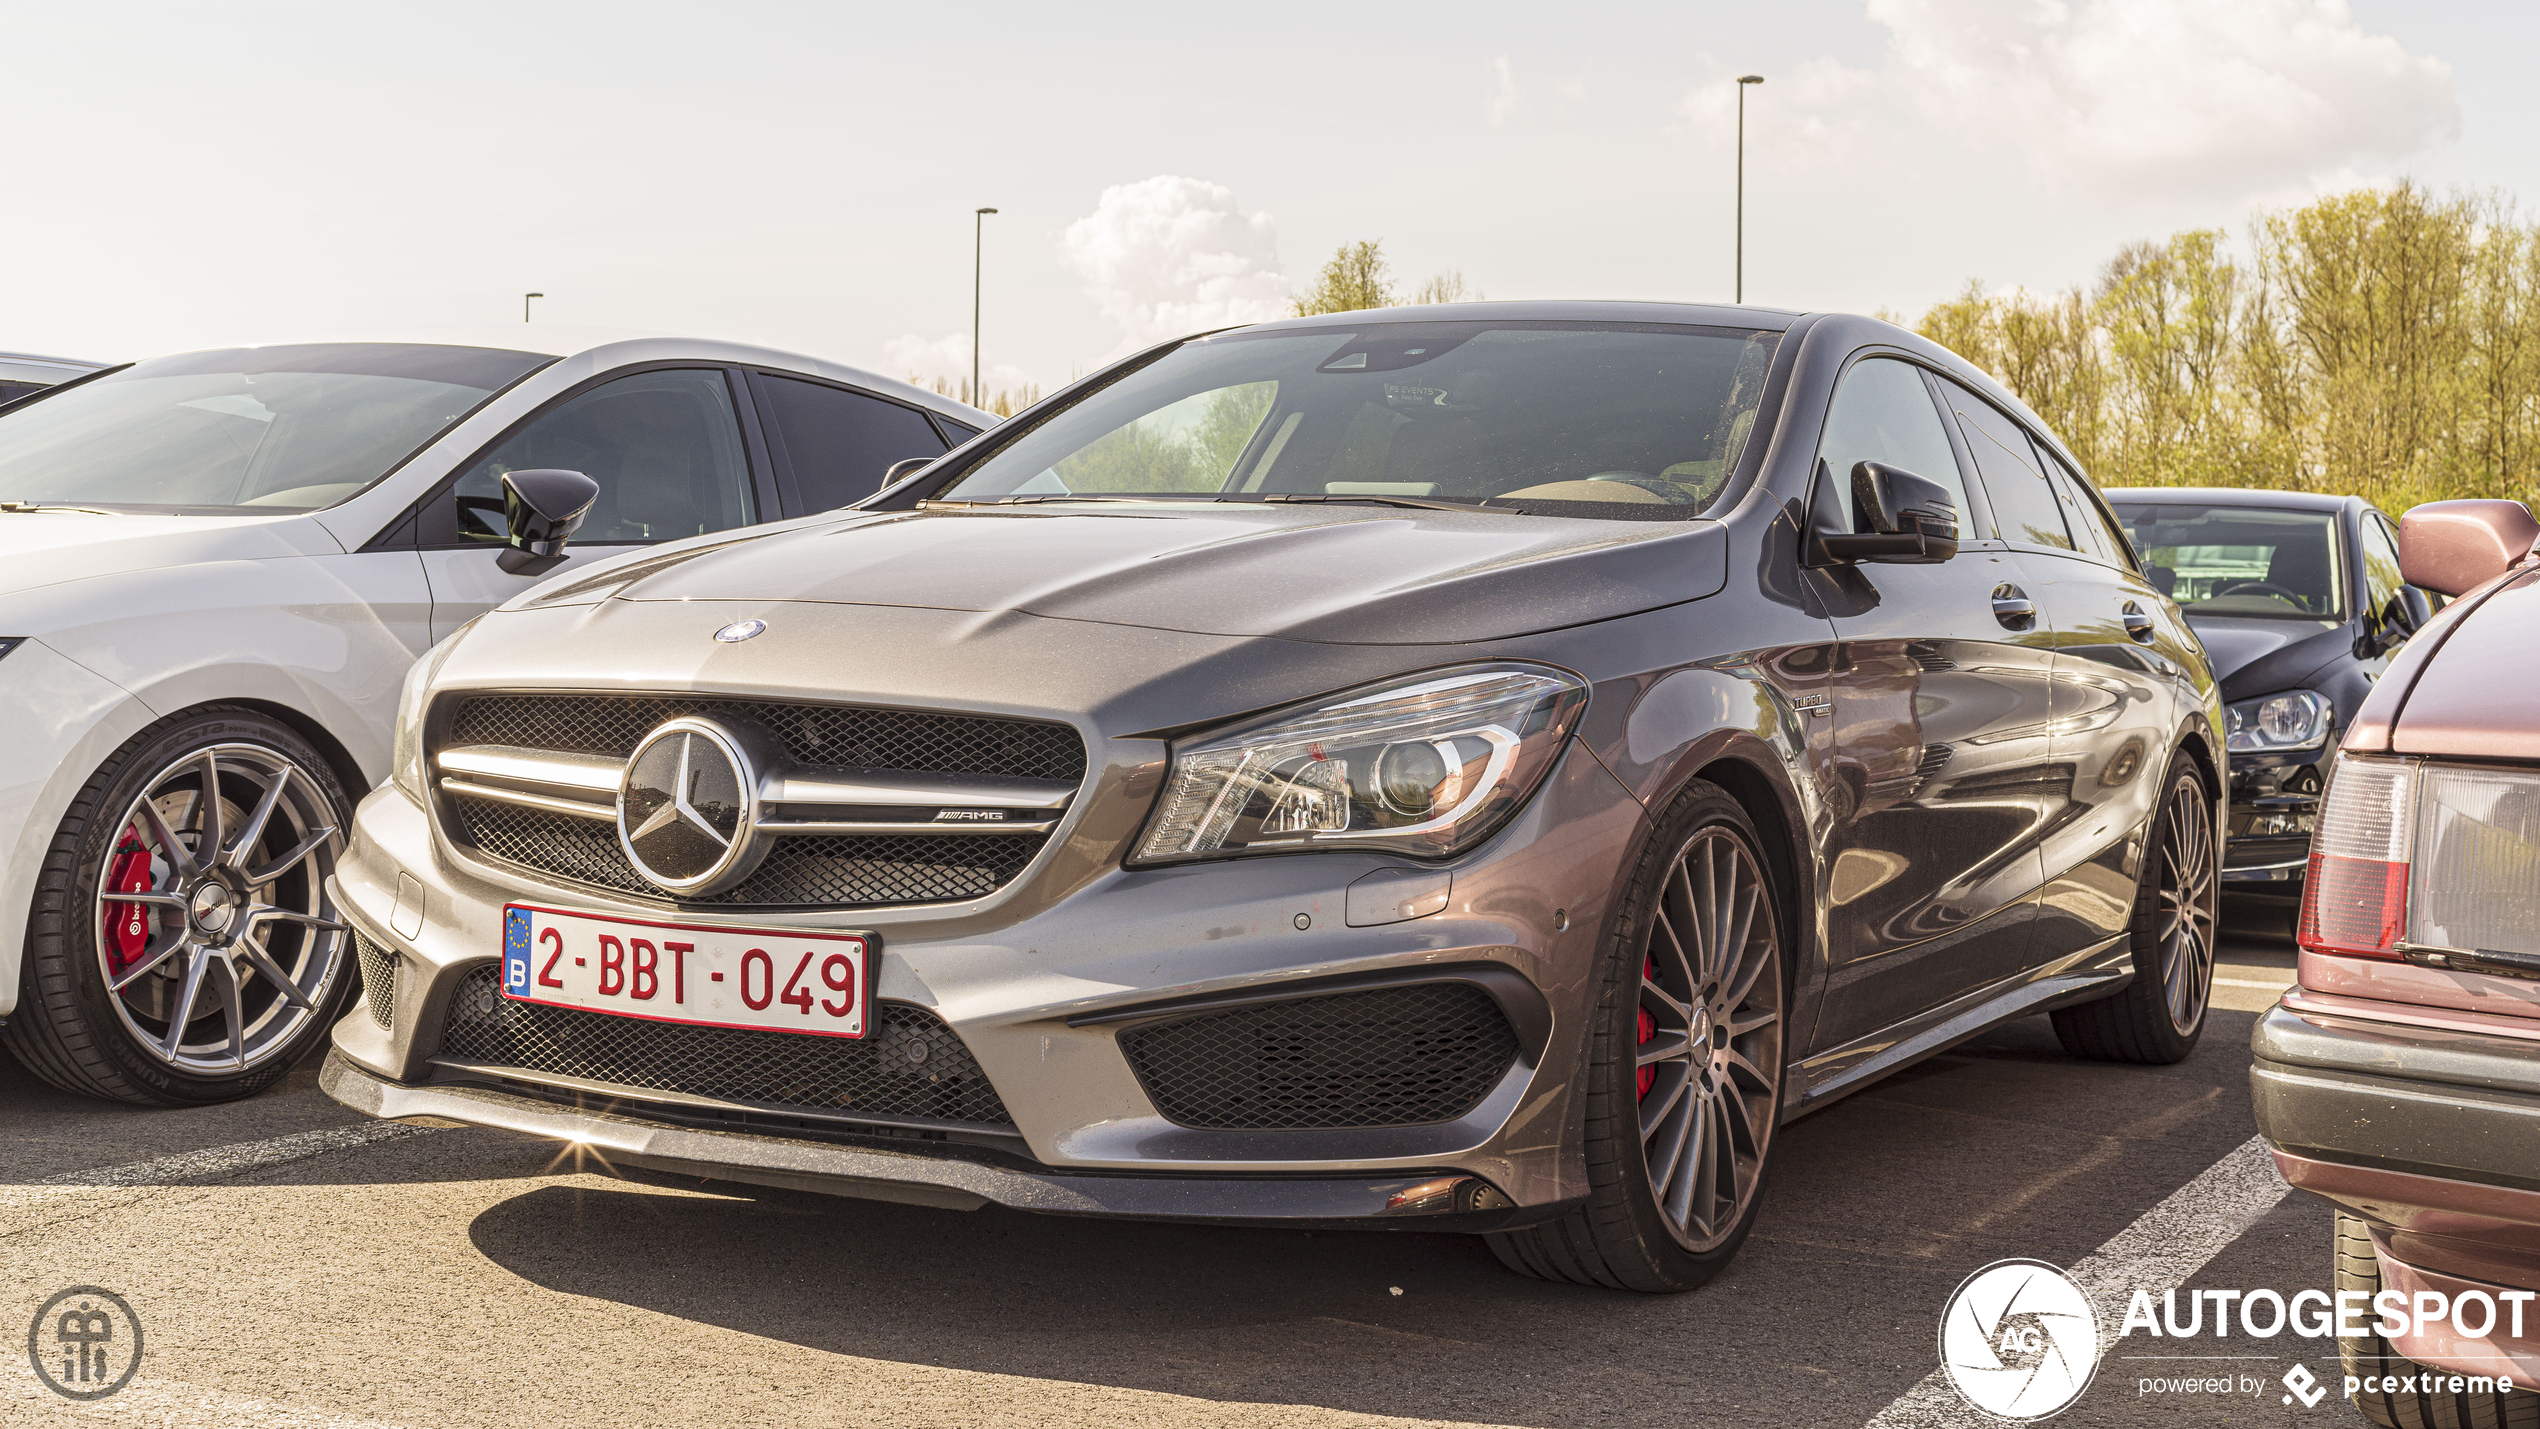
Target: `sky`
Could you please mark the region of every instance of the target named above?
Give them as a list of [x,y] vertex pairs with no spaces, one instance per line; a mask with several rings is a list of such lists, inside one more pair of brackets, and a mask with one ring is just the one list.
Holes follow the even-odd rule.
[[2046,291],[2089,282],[2121,243],[2207,226],[2242,234],[2258,210],[2402,176],[2540,203],[2540,85],[2528,82],[2540,6],[2393,0],[1791,0],[1664,4],[904,5],[443,0],[429,7],[280,3],[70,5],[0,0],[0,99],[17,122],[0,184],[0,349],[112,360],[324,331],[514,322],[534,289],[537,321],[739,337],[906,378],[968,371],[975,207],[1000,209],[985,221],[982,355],[991,386],[1059,383],[1150,340],[1275,315],[1340,243],[1378,239],[1404,287],[1451,269],[1490,298],[1728,299],[1733,287],[1737,74],[1765,75],[1747,94],[1745,298],[1768,306],[1916,313],[1974,279]]

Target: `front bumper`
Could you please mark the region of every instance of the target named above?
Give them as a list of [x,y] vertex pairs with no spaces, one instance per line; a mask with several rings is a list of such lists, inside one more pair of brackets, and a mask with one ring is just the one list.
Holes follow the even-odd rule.
[[[375,1116],[423,1115],[602,1144],[634,1163],[679,1162],[683,1171],[870,1195],[893,1186],[1042,1210],[1209,1219],[1392,1218],[1387,1202],[1405,1187],[1462,1176],[1475,1187],[1438,1214],[1486,1211],[1511,1224],[1558,1214],[1587,1193],[1576,1127],[1585,1004],[1613,880],[1642,824],[1640,809],[1596,761],[1573,752],[1500,839],[1454,866],[1451,906],[1408,921],[1353,928],[1343,916],[1349,885],[1389,861],[1345,852],[1144,870],[1099,869],[1055,890],[1034,882],[1042,866],[973,903],[739,917],[691,907],[669,914],[682,920],[870,931],[880,936],[876,999],[923,1009],[961,1040],[1012,1120],[993,1134],[838,1115],[816,1126],[795,1109],[713,1102],[441,1057],[454,996],[500,952],[504,903],[519,900],[616,916],[664,917],[662,908],[628,905],[458,858],[436,840],[424,811],[392,788],[366,799],[333,886],[338,908],[366,941],[394,956],[393,992],[337,1024],[329,1091]],[[1520,1055],[1490,1092],[1456,1120],[1416,1125],[1227,1131],[1179,1125],[1160,1113],[1117,1041],[1126,1017],[1164,1007],[1400,980],[1487,982],[1519,1033]],[[1079,822],[1051,844],[1127,836],[1093,823],[1124,808],[1098,769]]]
[[[2358,998],[2309,1004],[2298,990],[2257,1022],[2251,1079],[2256,1119],[2287,1182],[2338,1204],[2369,1224],[2384,1286],[2398,1291],[2439,1290],[2454,1298],[2467,1291],[2540,1290],[2540,1040],[2434,1027],[2411,1021],[2405,1005],[2389,1004],[2386,1018]],[[2525,1388],[2540,1385],[2540,1323],[2523,1320],[2524,1335],[2512,1336],[2501,1321],[2489,1336],[2463,1336],[2441,1322],[2391,1342],[2406,1357],[2465,1374],[2508,1375]]]
[[321,1089],[348,1107],[385,1119],[491,1127],[569,1143],[577,1169],[641,1169],[659,1173],[960,1210],[990,1205],[1048,1214],[1233,1224],[1338,1223],[1370,1227],[1477,1232],[1504,1229],[1558,1215],[1565,1207],[1517,1208],[1480,1178],[1456,1173],[1372,1177],[1248,1178],[1067,1174],[1009,1164],[1007,1158],[928,1155],[877,1147],[668,1126],[594,1107],[575,1107],[475,1086],[399,1084],[377,1076],[331,1051],[320,1072]]
[[2322,786],[2320,765],[2328,749],[2261,755],[2232,755],[2222,882],[2233,892],[2299,895],[2306,873],[2308,852]]

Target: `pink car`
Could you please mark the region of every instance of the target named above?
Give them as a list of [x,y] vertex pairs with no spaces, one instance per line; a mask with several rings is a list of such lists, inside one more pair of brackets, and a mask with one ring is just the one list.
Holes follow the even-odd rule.
[[2531,655],[2540,645],[2540,523],[2522,503],[2488,500],[2422,504],[2404,517],[2398,546],[2406,581],[2457,598],[2398,656],[2359,711],[2334,763],[2312,847],[2299,929],[2300,979],[2253,1032],[2256,1117],[2288,1182],[2334,1202],[2336,1290],[2395,1295],[2409,1312],[2389,1319],[2366,1310],[2340,1327],[2348,1390],[2369,1421],[2390,1427],[2540,1423],[2540,1073],[2540,681]]

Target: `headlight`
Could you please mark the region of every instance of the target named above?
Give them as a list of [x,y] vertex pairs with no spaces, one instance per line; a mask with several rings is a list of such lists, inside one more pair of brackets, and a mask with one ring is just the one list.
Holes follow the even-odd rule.
[[434,677],[456,644],[476,621],[471,620],[426,652],[409,668],[400,692],[393,740],[391,781],[418,804],[427,804],[427,782],[423,768],[421,720],[427,693]]
[[1446,672],[1174,745],[1166,791],[1131,863],[1149,864],[1244,854],[1346,848],[1385,850],[1418,857],[1447,856],[1471,847],[1507,822],[1549,770],[1586,698],[1585,685],[1568,674],[1542,668],[1502,666]]
[[2334,711],[2328,699],[2314,691],[2298,690],[2227,704],[2227,749],[2237,754],[2318,748],[2326,741]]

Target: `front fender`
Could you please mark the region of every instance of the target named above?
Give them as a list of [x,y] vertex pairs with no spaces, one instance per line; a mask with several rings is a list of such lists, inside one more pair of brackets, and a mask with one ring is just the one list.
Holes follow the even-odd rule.
[[55,833],[80,789],[112,752],[158,717],[144,701],[37,639],[29,639],[0,658],[0,684],[8,693],[0,703],[0,747],[9,753],[0,763],[0,846],[7,858],[0,870],[0,1019],[15,1012],[20,994],[20,972],[33,893]]

